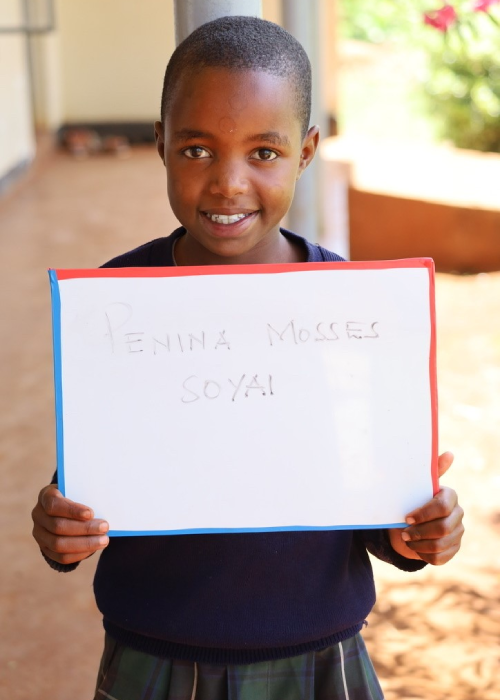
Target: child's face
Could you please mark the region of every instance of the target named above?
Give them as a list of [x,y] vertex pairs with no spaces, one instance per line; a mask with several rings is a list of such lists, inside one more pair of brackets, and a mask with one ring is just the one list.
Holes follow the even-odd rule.
[[186,74],[179,81],[163,127],[158,121],[155,126],[158,151],[166,166],[170,204],[175,215],[187,231],[186,242],[191,250],[205,253],[205,262],[265,262],[265,255],[271,256],[280,238],[279,225],[290,206],[296,182],[301,173],[312,159],[318,140],[317,128],[312,128],[305,139],[301,139],[301,125],[297,116],[291,88],[284,79],[261,72],[239,72],[218,68],[205,68],[195,75]]

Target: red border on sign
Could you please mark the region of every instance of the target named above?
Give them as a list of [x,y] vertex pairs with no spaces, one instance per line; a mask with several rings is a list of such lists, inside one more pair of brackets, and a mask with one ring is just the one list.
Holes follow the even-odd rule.
[[133,267],[82,269],[54,269],[59,281],[71,279],[99,277],[108,277],[112,278],[129,277],[178,277],[200,275],[246,274],[270,274],[327,269],[332,270],[352,270],[412,268],[424,268],[433,269],[434,265],[431,258],[411,258],[391,261],[329,262],[272,264],[221,265],[164,267]]

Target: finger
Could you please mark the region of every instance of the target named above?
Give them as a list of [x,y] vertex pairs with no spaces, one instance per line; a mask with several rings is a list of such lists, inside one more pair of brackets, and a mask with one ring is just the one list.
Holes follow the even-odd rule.
[[408,525],[412,525],[430,521],[449,516],[457,505],[458,501],[456,492],[452,489],[448,487],[443,487],[433,498],[421,507],[416,509],[408,514],[405,520]]
[[446,537],[450,534],[460,530],[463,532],[462,518],[463,520],[463,509],[457,504],[449,516],[433,520],[408,527],[402,531],[401,536],[405,542],[412,541],[417,542],[423,540],[435,540]]
[[105,536],[71,537],[59,537],[55,536],[50,533],[46,533],[46,542],[45,546],[51,551],[58,554],[76,554],[80,553],[89,555],[109,545],[109,537]]
[[49,532],[55,535],[72,537],[104,534],[108,532],[109,528],[109,524],[104,519],[81,520],[77,520],[48,515],[41,507],[34,510],[33,517],[34,521]]
[[69,499],[65,498],[55,485],[51,485],[40,492],[39,498],[39,502],[43,510],[50,516],[67,518],[81,520],[91,520],[94,515],[92,509],[85,505],[74,502]]
[[418,554],[419,558],[428,563],[435,565],[441,565],[449,561],[460,550],[460,542],[451,541],[448,546],[438,547],[435,540],[418,543],[407,543],[408,547]]
[[33,534],[40,547],[45,554],[51,558],[62,563],[73,563],[68,560],[73,557],[73,561],[82,559],[89,556],[93,553],[106,547],[109,543],[109,537],[105,535],[93,536],[71,537],[62,537],[54,535],[39,525],[35,523]]
[[454,460],[454,455],[448,451],[439,456],[438,461],[438,476],[440,477],[447,472],[452,465]]
[[427,553],[441,553],[460,545],[463,532],[463,527],[459,526],[454,531],[443,537],[436,539],[426,539],[418,541],[414,541],[406,542],[407,547],[418,554]]
[[426,539],[411,541],[404,541],[409,548],[418,553],[439,553],[444,551],[456,544],[456,533],[449,533],[449,534],[440,538],[430,539]]
[[61,554],[54,552],[48,548],[42,545],[41,550],[45,556],[49,559],[59,563],[60,564],[68,565],[80,562],[90,557],[95,552],[85,553],[69,553]]

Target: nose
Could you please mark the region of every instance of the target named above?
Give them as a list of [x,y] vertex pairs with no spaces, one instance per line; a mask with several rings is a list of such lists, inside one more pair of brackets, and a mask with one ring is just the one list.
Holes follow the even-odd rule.
[[220,196],[229,199],[239,195],[247,193],[249,185],[245,168],[245,164],[234,160],[227,160],[223,160],[215,161],[212,167],[211,178],[209,189],[211,194]]

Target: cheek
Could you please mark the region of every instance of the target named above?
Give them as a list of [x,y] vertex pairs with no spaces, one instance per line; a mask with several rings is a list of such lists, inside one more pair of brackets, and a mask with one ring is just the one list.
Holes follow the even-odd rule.
[[168,195],[171,205],[176,201],[179,190],[178,184],[174,177],[167,177],[167,187]]
[[269,186],[268,191],[268,195],[273,199],[277,200],[286,198],[287,188],[284,187],[282,183],[274,183]]
[[186,190],[187,188],[184,182],[180,182],[178,178],[173,177],[167,181],[167,185],[168,197],[172,211],[179,220],[184,219],[186,214],[186,211],[191,208]]
[[195,181],[191,178],[184,178],[174,175],[170,176],[167,180],[169,198],[181,205],[185,201],[187,202],[195,196]]
[[280,208],[289,206],[293,198],[295,181],[291,180],[285,187],[282,182],[271,184],[268,189],[268,196],[275,206]]
[[169,195],[182,197],[187,195],[194,182],[194,178],[190,175],[189,168],[186,167],[186,163],[181,160],[174,154],[169,154],[166,161],[166,168],[167,184]]

